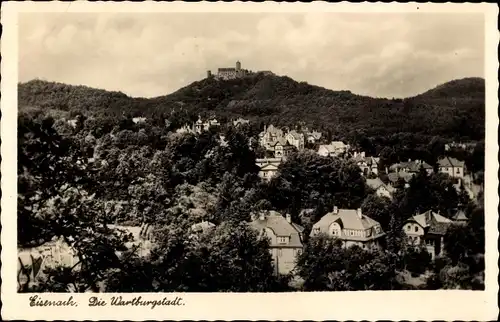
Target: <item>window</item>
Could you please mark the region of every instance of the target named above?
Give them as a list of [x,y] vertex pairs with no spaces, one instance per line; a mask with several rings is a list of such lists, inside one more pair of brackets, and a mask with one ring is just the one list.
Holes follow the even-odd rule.
[[457,174],[461,173],[460,172],[460,168],[457,168],[456,171]]
[[414,231],[417,232],[418,232],[418,226],[415,226]]
[[278,243],[282,244],[286,244],[288,241],[288,237],[278,237]]
[[406,228],[407,231],[410,231],[411,229],[411,225],[407,225]]

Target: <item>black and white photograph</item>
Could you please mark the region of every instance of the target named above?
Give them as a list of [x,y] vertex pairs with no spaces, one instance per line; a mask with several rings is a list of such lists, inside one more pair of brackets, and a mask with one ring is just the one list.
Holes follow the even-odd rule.
[[111,301],[117,306],[131,293],[170,293],[169,305],[185,305],[177,294],[202,293],[285,293],[375,291],[382,298],[387,291],[430,292],[460,291],[483,294],[488,281],[486,259],[493,255],[487,245],[485,218],[496,230],[498,202],[486,212],[489,192],[497,197],[496,153],[487,161],[487,148],[497,152],[496,136],[486,139],[488,85],[485,11],[361,11],[332,12],[312,11],[247,11],[240,4],[239,11],[174,12],[90,11],[19,12],[17,16],[16,137],[4,137],[5,123],[2,119],[2,141],[12,141],[17,168],[1,168],[16,177],[15,208],[9,216],[16,224],[16,294],[81,293],[121,293]]

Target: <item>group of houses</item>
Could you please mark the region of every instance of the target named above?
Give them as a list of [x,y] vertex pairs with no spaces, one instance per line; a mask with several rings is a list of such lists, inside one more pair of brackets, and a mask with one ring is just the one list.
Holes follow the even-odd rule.
[[300,151],[304,149],[306,142],[313,144],[320,142],[322,138],[322,133],[317,131],[310,131],[307,127],[300,130],[291,129],[293,130],[279,128],[272,125],[265,126],[263,131],[259,135],[259,144],[268,151],[273,152],[275,157],[282,157],[287,155],[294,151]]
[[[341,209],[334,207],[332,212],[326,214],[312,226],[309,237],[317,236],[321,234],[339,239],[343,248],[357,246],[368,251],[381,250],[385,242],[384,238],[385,234],[380,223],[362,213],[362,209]],[[287,274],[291,272],[296,264],[297,258],[303,250],[305,228],[294,222],[289,214],[283,215],[275,211],[262,211],[257,214],[253,214],[250,225],[260,232],[258,236],[268,238],[270,242],[270,249],[276,273]],[[430,210],[421,214],[417,214],[405,221],[402,228],[407,237],[407,243],[412,246],[419,247],[423,246],[433,259],[444,253],[445,234],[447,229],[453,224],[463,224],[467,222],[467,218],[461,209],[457,212],[452,220]]]
[[343,155],[351,149],[350,145],[343,143],[345,142],[339,141],[332,141],[330,144],[320,145],[317,152],[320,155],[326,157],[337,157]]
[[212,127],[218,127],[221,125],[217,119],[213,116],[208,118],[204,120],[199,116],[197,121],[191,124],[192,125],[186,124],[184,126],[177,130],[177,133],[192,133],[201,134],[202,132],[207,131]]
[[[252,213],[249,225],[258,232],[258,238],[268,238],[270,245],[270,250],[276,274],[290,274],[296,265],[298,256],[302,253],[306,236],[304,227],[292,221],[290,213],[283,215],[276,211],[270,210]],[[357,246],[367,251],[383,250],[385,233],[379,223],[363,213],[361,209],[341,209],[335,206],[332,211],[325,214],[312,227],[308,237],[314,237],[321,234],[339,239],[342,247],[347,248],[353,246]],[[433,259],[444,253],[445,235],[448,228],[454,224],[466,224],[467,218],[462,210],[458,211],[452,219],[447,218],[431,210],[422,213],[416,214],[404,222],[402,228],[407,238],[407,244],[416,247],[424,247]],[[30,249],[21,249],[18,253],[18,281],[20,285],[28,282],[33,283],[38,275],[46,268],[61,265],[68,267],[78,264],[78,258],[75,252],[62,240],[58,239],[38,247]],[[139,250],[139,255],[144,256],[148,254],[153,242],[153,229],[151,225],[144,224],[136,227],[109,226],[109,228],[120,228],[133,234],[133,240],[126,245],[129,249],[133,247]],[[206,221],[191,225],[189,238],[197,238],[199,234],[216,227],[213,223]],[[314,209],[304,209],[303,211],[312,211]]]

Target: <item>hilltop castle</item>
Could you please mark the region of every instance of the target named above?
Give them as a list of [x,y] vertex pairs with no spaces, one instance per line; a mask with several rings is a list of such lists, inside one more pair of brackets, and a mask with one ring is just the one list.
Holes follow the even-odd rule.
[[[231,67],[219,68],[218,69],[217,75],[213,75],[211,71],[209,69],[207,72],[207,78],[213,78],[221,80],[227,80],[240,78],[254,74],[254,72],[246,69],[242,69],[241,66],[241,62],[237,60],[235,67]],[[264,73],[269,74],[273,74],[269,71],[264,71]]]

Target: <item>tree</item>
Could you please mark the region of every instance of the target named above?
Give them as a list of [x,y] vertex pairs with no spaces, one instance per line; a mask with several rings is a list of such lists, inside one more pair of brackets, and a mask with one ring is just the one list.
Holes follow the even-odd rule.
[[384,230],[386,230],[389,228],[390,214],[390,210],[391,202],[388,198],[384,197],[377,196],[376,194],[371,194],[366,197],[361,206],[363,213],[374,220],[379,222]]
[[383,290],[396,289],[400,287],[398,282],[396,281],[397,255],[387,252],[372,252],[366,251],[357,246],[352,246],[345,249],[340,240],[323,235],[319,235],[309,239],[305,246],[303,253],[298,257],[296,270],[298,275],[304,279],[304,290],[309,291],[328,291],[365,290]]

